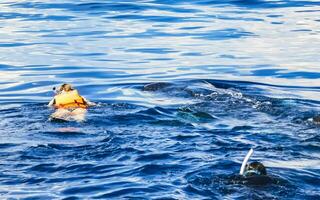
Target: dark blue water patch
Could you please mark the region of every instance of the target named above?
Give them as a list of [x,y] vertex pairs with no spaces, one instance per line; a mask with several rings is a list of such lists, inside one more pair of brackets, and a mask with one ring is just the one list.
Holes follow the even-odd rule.
[[125,63],[129,64],[145,64],[150,62],[147,61],[130,61]]
[[158,22],[173,23],[192,22],[201,22],[204,20],[193,17],[185,18],[186,17],[169,16],[165,16],[147,15],[148,16],[142,15],[135,15],[131,14],[129,15],[117,15],[109,17],[106,17],[106,19],[110,19],[127,20],[137,20],[154,22]]
[[178,13],[198,13],[203,11],[198,9],[193,8],[179,7],[173,7],[169,4],[168,6],[164,6],[158,5],[155,7],[153,7],[153,9],[157,9],[158,10],[171,12]]
[[23,21],[35,21],[39,20],[52,21],[71,21],[75,19],[75,17],[71,16],[52,15],[33,14],[28,14],[9,12],[1,12],[0,15],[0,19],[7,19],[5,20],[12,19],[17,19],[17,18]]
[[92,10],[102,10],[123,11],[142,11],[147,9],[151,7],[150,6],[142,4],[128,3],[124,2],[126,3],[118,2],[120,3],[89,3],[77,4],[76,6],[72,6],[71,10],[79,11]]
[[186,53],[180,54],[183,56],[203,56],[203,54],[199,52],[189,52],[191,53]]
[[121,197],[131,199],[147,199],[145,198],[144,198],[144,194],[147,194],[151,196],[155,193],[161,191],[165,192],[167,188],[160,189],[158,186],[153,186],[155,187],[150,186],[152,187],[134,187],[116,190],[114,191],[93,197],[93,199],[101,199]]
[[273,76],[277,74],[279,72],[283,70],[280,69],[258,69],[260,70],[255,70],[250,72],[255,76]]
[[284,16],[280,14],[268,14],[270,15],[266,15],[266,17],[273,18],[279,18]]
[[12,68],[12,66],[11,65],[1,64],[0,65],[0,69],[3,70],[8,70]]
[[105,191],[108,187],[104,185],[94,185],[92,186],[80,186],[76,187],[68,188],[62,191],[62,194],[66,195],[83,194],[93,194],[99,192]]
[[[85,193],[87,194],[91,192],[89,191],[84,191],[86,187],[90,187],[94,186],[95,185],[99,187],[100,189],[100,186],[104,188],[104,193],[109,193],[112,191],[116,190],[120,190],[123,188],[127,188],[136,187],[138,186],[145,187],[146,185],[142,183],[135,182],[121,181],[121,179],[125,179],[126,174],[122,172],[120,172],[120,176],[123,175],[122,178],[115,179],[110,179],[110,176],[109,178],[110,182],[108,183],[101,184],[94,183],[96,184],[91,184],[92,186],[89,184],[83,185],[82,183],[81,185],[76,187],[71,187],[69,190],[68,188],[63,191],[63,193],[77,194]],[[165,187],[172,187],[169,185]],[[158,190],[159,193],[162,190]],[[112,180],[116,181],[114,182],[112,182]]]
[[139,5],[132,3],[125,3],[121,2],[115,3],[82,3],[53,3],[33,2],[25,2],[21,3],[11,4],[12,7],[23,8],[45,9],[53,9],[68,10],[74,12],[86,12],[86,13],[95,15],[98,14],[105,14],[105,12],[116,11],[122,12],[129,11],[142,11],[147,9],[151,7],[149,6],[143,5],[139,4]]
[[320,73],[314,72],[309,72],[299,71],[295,71],[297,72],[292,72],[277,74],[276,76],[280,78],[290,78],[288,79],[297,78],[301,78],[312,79],[316,79],[320,78]]
[[140,161],[146,161],[144,162],[153,161],[157,161],[168,160],[173,159],[172,156],[168,153],[156,153],[152,154],[142,155],[135,160]]
[[178,29],[185,30],[193,30],[205,28],[204,26],[190,26],[186,27],[182,27]]
[[185,169],[189,167],[184,165],[168,164],[148,164],[146,165],[145,165],[134,170],[137,171],[140,175],[144,176],[145,175],[162,176],[168,174],[173,175],[179,173]]
[[289,72],[285,73],[283,70],[277,69],[263,69],[259,70],[254,70],[250,73],[252,73],[256,76],[271,76],[275,77],[292,79],[295,78],[300,78],[313,79],[320,78],[320,73],[314,72],[305,72],[301,71]]
[[40,66],[23,66],[23,68],[25,68],[29,70],[41,71],[45,71],[44,70],[49,68],[51,72],[52,71],[56,71],[54,70],[60,71],[58,70],[64,71],[68,71],[85,70],[92,70],[93,66],[84,66],[81,65],[77,66],[42,66],[44,67]]
[[248,1],[236,0],[225,1],[207,0],[197,0],[189,2],[181,1],[175,1],[175,2],[163,0],[153,0],[155,1],[150,1],[156,4],[151,4],[143,2],[129,2],[125,1],[119,2],[102,3],[98,2],[88,3],[54,3],[26,2],[20,3],[10,4],[10,6],[20,8],[48,9],[55,9],[66,10],[74,12],[84,12],[88,14],[95,15],[103,15],[111,11],[124,12],[141,12],[147,10],[157,10],[173,12],[182,13],[187,13],[191,12],[194,13],[199,11],[195,9],[178,8],[166,5],[181,5],[185,4],[190,5],[194,4],[198,5],[209,6],[217,6],[236,5],[236,6],[248,9],[266,9],[277,8],[296,7],[319,6],[320,2],[290,0],[280,1],[274,1],[252,0]]
[[[57,146],[49,145],[40,145],[28,148],[24,151],[20,153],[19,158],[23,161],[37,161],[41,160],[44,161],[49,160],[54,158],[61,161],[71,159],[76,159],[80,161],[84,161],[92,159],[96,160],[100,160],[113,155],[117,155],[118,152],[122,150],[112,145],[110,147],[106,144],[113,144],[117,140],[111,139],[110,141],[104,144],[98,143],[100,144],[96,146],[86,145],[77,146],[65,145],[55,145]],[[74,165],[70,163],[73,167],[67,166],[60,166],[56,170],[67,172],[69,173],[78,171],[79,175],[81,173],[86,174],[98,169],[98,167],[94,165]],[[81,135],[73,136],[71,135],[63,136],[64,133],[60,133],[55,139],[68,140],[77,140],[81,139]],[[44,138],[52,140],[53,137],[50,138],[46,137]],[[85,134],[83,137],[89,138]],[[133,149],[131,149],[132,153],[134,152]],[[52,165],[48,165],[49,167]]]
[[72,195],[74,196],[69,196],[65,198],[62,199],[64,200],[80,200],[81,198],[77,196]]
[[0,43],[0,48],[4,48],[21,47],[27,46],[40,45],[65,45],[68,43],[60,42],[49,42],[29,43],[16,42],[12,43]]
[[314,30],[308,29],[295,29],[290,31],[294,32],[311,32]]
[[160,116],[167,117],[171,117],[175,111],[175,109],[166,108],[160,107],[156,107],[152,108],[148,108],[147,110],[142,110],[137,113],[145,114],[153,116]]
[[150,116],[143,114],[129,114],[125,115],[118,115],[114,116],[107,121],[103,122],[106,124],[114,125],[119,124],[123,124],[123,123],[125,120],[127,124],[133,125],[137,123],[136,120],[138,118],[145,123],[154,121],[156,119],[152,116]]
[[44,173],[53,173],[59,171],[63,169],[63,167],[56,166],[58,165],[54,163],[43,163],[41,164],[40,164],[33,166],[27,170],[31,171],[29,172]]
[[0,48],[2,47],[9,48],[14,47],[29,46],[43,44],[41,43],[24,43],[18,42],[14,42],[12,43],[0,43]]
[[[22,66],[18,66],[8,65],[0,64],[0,69],[5,69],[7,71],[15,71],[26,70],[23,68],[36,68],[40,67],[40,69],[47,69],[48,66],[46,65],[36,65]],[[44,68],[41,68],[42,67]]]
[[[319,2],[308,1],[290,0],[271,1],[269,0],[229,0],[225,1],[213,0],[196,0],[192,3],[203,5],[215,5],[215,6],[219,5],[223,6],[228,5],[236,5],[236,6],[248,9],[263,9],[280,8],[293,7],[297,7],[318,6]],[[178,1],[182,3],[184,2],[182,1]],[[161,1],[163,0],[158,0]]]
[[96,61],[109,62],[124,62],[124,60],[114,59],[95,59]]
[[24,152],[21,153],[21,155],[19,155],[19,160],[24,161],[24,160],[31,161],[36,161],[43,162],[48,159],[52,157],[56,157],[57,156],[55,151],[50,149],[45,148],[41,149],[40,150],[40,146],[39,148],[32,148],[28,149]]
[[83,163],[79,163],[75,164],[71,164],[67,166],[63,169],[64,173],[73,174],[77,174],[88,175],[86,174],[96,173],[97,175],[101,175],[107,173],[111,173],[115,170],[118,170],[124,167],[124,165],[98,165],[98,166],[91,164],[87,163],[81,164]]
[[168,37],[189,37],[197,39],[208,40],[221,40],[236,39],[244,37],[254,37],[258,36],[253,33],[247,31],[239,30],[240,29],[226,28],[228,29],[214,30],[201,33],[192,33],[188,32],[182,33],[168,33],[160,31],[157,29],[149,29],[145,31],[140,33],[135,33],[130,35],[116,36],[112,36],[108,35],[105,37],[110,38],[147,38]]
[[75,17],[71,16],[65,16],[51,15],[47,16],[37,15],[35,16],[31,16],[23,20],[24,21],[71,21],[75,20]]
[[191,128],[193,128],[193,125],[191,123],[185,122],[181,120],[175,119],[160,119],[152,121],[151,120],[150,124],[153,125],[161,127],[178,127],[183,126]]
[[7,143],[1,143],[0,145],[0,149],[5,149],[19,146],[21,144]]
[[63,31],[70,30],[68,29],[53,29],[45,28],[47,29],[32,30],[25,30],[27,29],[21,30],[16,30],[13,32],[20,33],[50,33],[54,32]]
[[[45,16],[41,18],[36,19],[37,20],[52,21],[50,20],[55,21],[74,21],[75,19],[75,17],[73,16],[69,16],[53,15],[48,15],[50,16]],[[32,19],[32,21],[35,20],[35,19]]]
[[195,34],[194,37],[196,38],[208,40],[220,40],[233,39],[245,37],[253,37],[258,36],[253,33],[246,31],[236,29],[228,28],[227,29],[217,30],[213,30],[215,31],[199,34]]
[[27,14],[16,13],[10,12],[1,12],[0,15],[0,19],[14,19],[19,17],[20,18],[30,19],[41,16],[40,14],[33,14],[35,15]]
[[91,57],[104,56],[108,54],[106,53],[68,53],[64,54],[54,54],[57,55],[64,55],[68,56],[83,57]]
[[25,8],[48,9],[60,9],[67,10],[75,12],[87,12],[88,14],[99,15],[104,14],[111,11],[126,12],[140,12],[146,10],[157,10],[173,12],[182,13],[195,13],[200,11],[196,9],[178,7],[173,9],[171,6],[163,5],[157,5],[149,4],[145,2],[133,1],[121,1],[119,2],[114,2],[102,3],[98,2],[88,3],[43,3],[38,2],[26,3],[27,2],[22,3],[10,4],[14,7]]
[[320,10],[311,10],[305,9],[307,10],[298,10],[294,12],[301,13],[308,13],[319,12]]
[[25,8],[47,9],[61,9],[80,12],[81,11],[89,11],[93,10],[116,11],[140,11],[144,10],[149,7],[147,6],[142,6],[134,4],[124,3],[118,2],[120,3],[52,3],[32,2],[25,2],[21,3],[11,4],[12,7]]
[[[90,135],[84,132],[80,132],[72,129],[73,128],[64,128],[66,129],[60,128],[62,129],[57,129],[60,131],[52,131],[42,132],[39,134],[53,136],[61,138],[61,139],[72,138],[76,139],[78,137],[90,137]],[[78,125],[75,123],[70,122],[63,120],[56,119],[58,120],[52,119],[51,122],[56,123],[65,123],[69,125]]]
[[271,22],[271,24],[279,25],[284,24],[284,22]]
[[219,55],[220,58],[237,59],[248,59],[251,57],[238,56],[226,54]]

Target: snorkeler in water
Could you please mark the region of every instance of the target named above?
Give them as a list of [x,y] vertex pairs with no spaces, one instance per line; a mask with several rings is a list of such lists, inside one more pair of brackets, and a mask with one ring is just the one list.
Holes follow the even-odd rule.
[[56,94],[53,99],[49,102],[48,106],[53,107],[57,110],[51,115],[51,119],[58,119],[68,121],[73,121],[71,120],[80,121],[84,121],[85,119],[85,115],[87,111],[86,109],[90,106],[96,105],[95,104],[89,101],[80,95],[77,90],[73,88],[70,84],[64,83],[58,89],[54,88],[56,92]]
[[250,149],[243,161],[239,174],[242,176],[242,180],[247,184],[252,185],[262,185],[270,183],[273,183],[277,180],[275,180],[271,177],[267,175],[267,171],[266,168],[261,162],[255,161],[248,164],[248,162],[250,158],[253,153],[253,149]]

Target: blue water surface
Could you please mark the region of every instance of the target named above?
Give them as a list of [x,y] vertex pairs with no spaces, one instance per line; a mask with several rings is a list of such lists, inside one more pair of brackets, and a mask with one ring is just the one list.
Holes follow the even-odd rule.
[[[315,0],[108,0],[1,0],[0,8],[0,199],[218,199],[320,199],[320,137],[319,133],[320,111],[320,56],[320,2]],[[53,110],[46,106],[53,96],[52,88],[66,82],[73,84],[83,96],[98,104],[88,110],[86,122],[65,122],[48,120]],[[252,160],[264,162],[268,173],[275,181],[269,184],[253,185],[239,180],[238,174],[242,160],[251,147],[255,150]]]

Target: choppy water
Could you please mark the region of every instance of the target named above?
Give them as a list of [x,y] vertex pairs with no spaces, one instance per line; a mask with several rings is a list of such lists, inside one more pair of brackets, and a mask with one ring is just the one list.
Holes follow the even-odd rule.
[[[0,160],[0,199],[232,199],[319,199],[320,151],[319,125],[311,120],[320,114],[319,60],[320,32],[320,1],[284,0],[271,1],[253,0],[248,1],[234,0],[223,1],[195,0],[135,0],[104,1],[100,0],[49,0],[45,1],[25,0],[2,0],[0,4]],[[64,123],[49,121],[48,117],[53,111],[45,106],[53,95],[51,88],[65,82],[73,83],[84,96],[99,104],[89,110],[87,119],[84,123],[68,122]],[[237,175],[243,158],[250,147],[256,149],[252,160],[261,160],[267,167],[268,173],[277,181],[261,186],[254,186],[237,181]]]

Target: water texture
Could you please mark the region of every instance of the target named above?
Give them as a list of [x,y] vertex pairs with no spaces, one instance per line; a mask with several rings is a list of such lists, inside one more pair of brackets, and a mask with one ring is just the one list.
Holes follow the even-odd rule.
[[[320,2],[296,0],[210,0],[126,0],[109,1],[95,0],[48,0],[44,1],[28,0],[2,0],[0,7],[0,199],[267,199],[320,199],[320,147],[319,124],[313,119],[320,115],[319,53],[320,39]],[[82,95],[99,105],[89,109],[86,121],[81,123],[50,121],[49,116],[54,111],[46,106],[53,95],[52,88],[64,82],[74,84]],[[258,160],[264,163],[273,182],[258,186],[247,183],[237,176],[243,158],[250,148],[256,149],[251,160]]]

